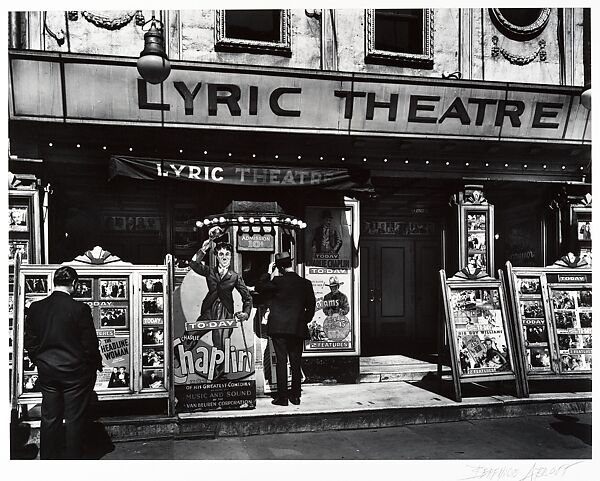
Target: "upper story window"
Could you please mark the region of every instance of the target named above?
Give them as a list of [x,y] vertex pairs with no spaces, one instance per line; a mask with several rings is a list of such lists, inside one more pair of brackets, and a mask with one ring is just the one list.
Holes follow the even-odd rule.
[[404,64],[424,68],[433,68],[433,35],[431,26],[432,20],[432,9],[374,9],[366,11],[366,45],[367,49],[366,56],[367,61],[374,61],[384,63]]
[[216,10],[216,50],[250,51],[257,53],[267,53],[283,55],[291,55],[290,26],[290,10]]
[[491,19],[500,32],[510,39],[525,41],[534,38],[542,32],[548,23],[550,12],[550,8],[490,8],[489,10]]

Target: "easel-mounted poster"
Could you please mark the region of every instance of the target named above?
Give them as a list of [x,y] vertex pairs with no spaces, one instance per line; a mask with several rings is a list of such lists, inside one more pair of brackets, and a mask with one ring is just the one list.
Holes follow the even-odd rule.
[[550,379],[591,379],[592,365],[592,274],[589,265],[570,254],[547,268],[525,268],[513,267],[510,262],[506,264],[513,316],[516,320],[519,355],[524,368],[525,378],[524,391],[527,396],[529,389],[528,384],[529,380]]
[[462,399],[461,383],[514,380],[518,397],[522,397],[512,340],[513,338],[508,315],[507,302],[503,282],[488,276],[481,270],[466,268],[447,280],[445,270],[440,270],[440,277],[450,351],[455,398],[459,403]]

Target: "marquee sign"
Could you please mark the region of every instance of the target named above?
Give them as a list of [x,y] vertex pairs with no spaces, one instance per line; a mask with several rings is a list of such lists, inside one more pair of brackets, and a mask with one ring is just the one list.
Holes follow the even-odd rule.
[[133,60],[46,52],[11,52],[10,57],[10,117],[16,119],[117,124],[160,125],[207,129],[216,128],[357,135],[432,137],[471,139],[518,140],[570,143],[591,143],[590,112],[580,104],[580,88],[572,87],[411,77],[308,71],[263,67],[259,68],[208,64],[172,63],[172,73],[162,85],[151,85],[140,79]]

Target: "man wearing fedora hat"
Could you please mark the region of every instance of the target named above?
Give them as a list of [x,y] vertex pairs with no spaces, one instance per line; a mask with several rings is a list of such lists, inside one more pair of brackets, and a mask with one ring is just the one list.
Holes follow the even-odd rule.
[[[275,255],[275,262],[269,267],[270,273],[262,276],[256,286],[256,290],[267,297],[270,310],[267,325],[267,333],[272,339],[276,357],[277,394],[272,404],[284,406],[288,405],[288,401],[296,405],[300,404],[301,385],[301,361],[304,339],[309,339],[308,324],[313,318],[315,310],[315,298],[312,283],[298,275],[292,268],[292,258],[288,252],[283,252]],[[287,361],[289,357],[292,381],[289,396],[287,388]],[[281,275],[276,275],[277,270]]]

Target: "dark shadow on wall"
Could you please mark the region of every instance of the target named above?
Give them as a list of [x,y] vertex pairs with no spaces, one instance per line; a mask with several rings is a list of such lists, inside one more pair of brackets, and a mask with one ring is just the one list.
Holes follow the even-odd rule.
[[558,421],[549,424],[554,430],[563,435],[576,437],[586,444],[590,446],[592,445],[592,425],[590,424],[579,422],[579,418],[575,416],[557,414],[554,416]]

